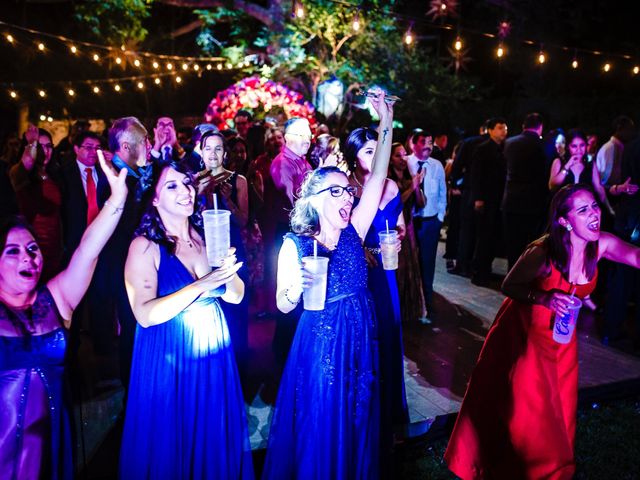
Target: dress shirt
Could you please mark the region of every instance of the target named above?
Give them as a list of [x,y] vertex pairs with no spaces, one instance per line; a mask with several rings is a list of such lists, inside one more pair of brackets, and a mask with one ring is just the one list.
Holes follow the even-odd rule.
[[437,215],[438,219],[443,222],[447,203],[447,192],[444,169],[440,161],[430,157],[424,161],[418,159],[415,155],[410,155],[407,160],[409,171],[413,177],[416,175],[421,165],[425,171],[425,175],[423,180],[422,189],[425,195],[426,201],[425,207],[421,209],[414,209],[414,217],[432,217]]
[[299,189],[303,182],[306,175],[311,169],[310,165],[303,156],[298,156],[285,145],[279,154],[273,159],[270,169],[270,173],[277,190],[286,195],[290,203],[290,207],[292,207],[296,199]]
[[95,166],[91,167],[84,164],[77,160],[76,161],[78,167],[85,194],[86,196],[87,190],[87,175],[86,170],[87,168],[91,169],[91,173],[94,181],[94,185],[98,185],[98,175]]
[[598,151],[596,159],[596,166],[600,175],[602,185],[612,185],[622,183],[621,172],[621,164],[624,145],[620,140],[613,136]]

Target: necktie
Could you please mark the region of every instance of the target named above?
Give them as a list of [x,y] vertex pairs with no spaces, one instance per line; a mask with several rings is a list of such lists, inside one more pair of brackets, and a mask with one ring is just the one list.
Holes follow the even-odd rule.
[[96,187],[92,173],[92,168],[85,168],[86,178],[87,211],[87,227],[92,222],[99,213],[99,209],[97,203]]
[[170,161],[172,158],[172,147],[168,146],[165,146],[163,149],[163,160],[166,162]]

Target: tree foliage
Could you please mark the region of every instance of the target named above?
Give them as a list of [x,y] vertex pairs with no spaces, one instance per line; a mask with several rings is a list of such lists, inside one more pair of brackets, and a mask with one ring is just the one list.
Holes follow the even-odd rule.
[[144,22],[150,15],[150,8],[153,0],[112,0],[108,1],[98,0],[87,0],[76,3],[75,12],[76,19],[90,30],[95,37],[108,43],[117,45],[126,43],[131,44],[138,43],[146,38],[148,31],[144,26]]

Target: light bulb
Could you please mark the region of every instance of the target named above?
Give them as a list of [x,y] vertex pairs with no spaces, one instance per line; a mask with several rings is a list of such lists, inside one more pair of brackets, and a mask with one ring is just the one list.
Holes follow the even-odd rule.
[[538,57],[538,61],[540,64],[544,64],[546,61],[546,57],[544,53],[542,52],[541,51]]
[[573,69],[577,69],[579,65],[578,61],[575,59],[573,60],[571,65]]

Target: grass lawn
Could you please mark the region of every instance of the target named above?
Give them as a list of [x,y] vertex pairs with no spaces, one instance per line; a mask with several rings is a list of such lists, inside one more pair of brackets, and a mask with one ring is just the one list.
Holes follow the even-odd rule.
[[[577,466],[576,479],[621,480],[640,479],[640,397],[632,399],[623,400],[579,410],[578,414],[576,448],[576,458]],[[448,471],[442,459],[448,439],[441,439],[430,443],[422,442],[408,443],[399,448],[397,455],[396,478],[409,480],[418,479],[455,479],[456,477]]]

